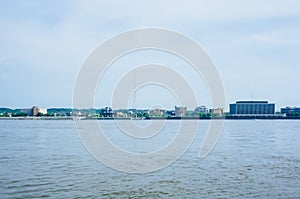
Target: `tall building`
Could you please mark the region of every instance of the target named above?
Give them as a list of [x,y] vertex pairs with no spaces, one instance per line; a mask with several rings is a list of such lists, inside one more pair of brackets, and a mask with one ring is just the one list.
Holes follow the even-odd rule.
[[185,117],[186,116],[187,108],[188,107],[179,107],[175,106],[175,116],[180,117]]
[[173,110],[166,110],[165,115],[168,117],[174,117],[175,115],[175,111]]
[[273,103],[268,103],[268,101],[238,101],[234,104],[230,104],[230,114],[235,115],[258,115],[271,114],[275,114],[275,104]]
[[37,106],[33,106],[32,109],[32,116],[37,116],[39,112],[39,108]]
[[32,108],[27,108],[23,109],[20,109],[21,114],[22,113],[24,113],[28,116],[32,116]]

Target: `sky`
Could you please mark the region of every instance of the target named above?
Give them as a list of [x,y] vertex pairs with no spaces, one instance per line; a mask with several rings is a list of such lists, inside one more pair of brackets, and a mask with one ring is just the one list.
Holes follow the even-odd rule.
[[[157,0],[147,1],[76,1],[0,0],[0,7],[0,107],[21,108],[35,105],[46,108],[53,107],[72,107],[73,88],[81,66],[95,48],[108,39],[123,32],[144,27],[155,27],[168,29],[180,32],[192,39],[204,48],[218,70],[224,85],[226,96],[226,104],[232,103],[238,100],[267,100],[276,103],[276,108],[287,106],[300,106],[300,94],[299,90],[300,80],[300,1],[294,0],[248,0],[227,0],[161,1]],[[187,78],[196,93],[199,105],[211,105],[210,96],[202,79],[197,77],[185,64],[177,58],[166,53],[148,50],[136,53],[120,59],[116,62],[99,83],[98,89],[95,95],[95,106],[100,107],[110,105],[111,92],[115,84],[120,78],[126,69],[143,63],[156,62],[170,64]],[[174,96],[159,86],[147,86],[135,92],[135,106],[144,108],[159,105],[172,109],[177,102]]]

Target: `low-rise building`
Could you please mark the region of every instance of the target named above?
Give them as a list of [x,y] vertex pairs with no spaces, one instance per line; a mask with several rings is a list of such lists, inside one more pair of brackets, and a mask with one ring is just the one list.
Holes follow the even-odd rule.
[[149,111],[149,116],[152,117],[164,117],[166,113],[166,110],[157,108],[153,109]]
[[221,108],[212,108],[214,109],[210,109],[209,111],[212,116],[222,116],[223,114],[223,109]]
[[24,108],[19,110],[21,111],[19,112],[24,113],[28,116],[32,116],[33,115],[32,108]]
[[173,110],[166,110],[166,114],[165,112],[166,117],[174,117],[175,115],[175,111]]
[[100,113],[102,117],[112,117],[113,115],[113,113],[112,108],[108,107],[106,107],[101,109],[100,108]]
[[205,106],[198,106],[197,108],[196,106],[195,112],[202,113],[204,114],[208,113],[208,108]]
[[126,118],[127,117],[127,113],[116,111],[118,112],[113,112],[113,117],[118,118]]
[[281,113],[284,114],[289,115],[293,115],[300,114],[300,107],[284,107],[286,108],[281,108]]
[[186,116],[187,108],[188,107],[179,107],[175,106],[175,116],[178,117],[185,117]]
[[208,114],[209,111],[207,107],[205,106],[199,106],[195,108],[194,113],[195,111],[195,116],[203,115]]

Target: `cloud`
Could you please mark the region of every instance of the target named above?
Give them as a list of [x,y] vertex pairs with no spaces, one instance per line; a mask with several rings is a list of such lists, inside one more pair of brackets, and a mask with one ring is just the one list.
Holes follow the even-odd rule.
[[[107,39],[124,31],[139,27],[152,26],[173,29],[182,32],[203,45],[222,71],[229,70],[223,74],[224,79],[230,79],[240,68],[249,63],[257,64],[263,68],[265,64],[276,63],[278,71],[284,71],[283,67],[290,69],[294,68],[298,62],[300,29],[298,23],[300,15],[300,2],[291,0],[284,1],[278,0],[254,0],[250,1],[228,0],[173,1],[169,0],[163,1],[156,0],[152,1],[89,1],[43,1],[43,3],[32,1],[21,2],[5,1],[0,1],[0,25],[1,29],[0,36],[0,58],[1,78],[12,77],[14,73],[19,71],[19,76],[27,78],[34,74],[35,78],[29,79],[30,83],[24,84],[17,80],[11,84],[1,85],[1,91],[8,93],[19,88],[18,85],[26,85],[30,96],[37,90],[47,89],[41,95],[51,95],[47,99],[40,97],[38,102],[46,104],[55,101],[65,105],[70,101],[72,93],[72,87],[81,64],[95,47]],[[19,95],[14,94],[5,96],[6,103],[15,101],[18,105],[17,99]],[[233,85],[229,83],[229,89],[239,89]],[[246,75],[255,74],[250,69]],[[32,98],[27,101],[28,104],[36,99]],[[261,78],[257,84],[264,83]],[[266,63],[262,60],[272,60]],[[58,94],[61,100],[56,99]],[[259,57],[258,61],[253,57]],[[42,85],[40,81],[45,81]]]
[[[9,16],[16,15],[11,19],[7,17],[0,19],[0,26],[7,31],[0,33],[2,40],[2,51],[5,56],[19,59],[25,62],[32,62],[39,67],[46,64],[46,68],[59,67],[76,64],[78,61],[82,61],[88,53],[99,43],[120,32],[141,26],[159,26],[180,29],[185,32],[190,32],[192,36],[198,34],[193,32],[193,26],[197,25],[202,26],[198,22],[213,23],[228,21],[255,20],[262,18],[266,18],[282,16],[287,17],[296,17],[300,16],[298,1],[285,1],[285,2],[273,0],[261,1],[256,0],[250,1],[217,0],[209,1],[151,1],[151,3],[138,1],[75,1],[76,2],[64,5],[59,4],[47,4],[49,10],[46,15],[41,12],[33,2],[27,3],[26,8],[37,8],[38,11],[33,11],[32,14],[25,12],[25,16],[13,12]],[[280,39],[266,35],[257,34],[252,36],[254,40],[268,42],[288,42],[288,40]],[[300,40],[290,40],[291,43],[298,43]],[[179,24],[186,24],[182,30]],[[66,11],[59,9],[61,7],[67,8]],[[15,10],[11,7],[12,11],[17,11],[21,9]],[[50,20],[52,15],[55,20]],[[57,14],[61,18],[55,17]]]
[[78,16],[82,19],[86,18],[90,19],[107,21],[118,20],[132,20],[136,22],[167,21],[174,21],[173,22],[185,20],[213,21],[236,20],[247,20],[271,17],[289,16],[291,17],[300,16],[299,9],[300,4],[299,1],[293,0],[282,1],[280,0],[267,0],[263,1],[259,0],[242,0],[213,0],[209,1],[205,0],[196,1],[198,0],[176,1],[171,0],[161,1],[157,0],[145,2],[136,0],[130,1],[123,1],[113,0],[111,1],[84,1],[77,1],[74,7],[75,14],[73,15]]
[[271,44],[280,45],[300,45],[300,40],[298,36],[300,32],[300,29],[298,28],[296,29],[291,30],[293,31],[282,31],[270,32],[266,32],[255,34],[248,38],[248,41],[259,42]]

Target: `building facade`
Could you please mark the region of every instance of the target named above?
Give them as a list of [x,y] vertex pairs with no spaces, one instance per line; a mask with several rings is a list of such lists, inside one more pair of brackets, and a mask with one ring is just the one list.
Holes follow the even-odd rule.
[[268,101],[238,101],[234,104],[230,104],[230,114],[233,115],[258,115],[275,114],[275,104],[273,103],[268,103]]
[[45,108],[39,108],[38,112],[44,115],[48,114],[47,113],[47,109]]
[[205,106],[198,106],[197,108],[196,106],[195,112],[198,116],[200,112],[202,114],[207,114],[208,112],[208,108]]
[[23,109],[20,109],[20,112],[23,113],[24,113],[28,116],[32,116],[33,115],[32,110],[32,108],[27,108]]
[[[31,107],[33,108],[20,109],[20,112],[24,113],[28,116],[38,116],[38,115],[40,111],[40,109],[36,106]],[[47,109],[45,109],[46,111],[47,114]],[[44,111],[43,109],[42,111]]]
[[166,114],[165,112],[166,117],[174,117],[176,115],[174,110],[166,110]]
[[166,113],[166,110],[157,108],[153,109],[149,111],[149,116],[152,117],[164,117]]
[[112,117],[113,116],[113,112],[111,107],[107,107],[100,109],[100,113],[102,117]]
[[213,116],[222,116],[223,114],[223,109],[221,108],[212,108],[214,109],[209,109],[210,114]]
[[281,108],[281,112],[282,114],[291,115],[300,114],[300,107],[284,107],[286,108]]
[[187,108],[188,107],[179,107],[175,106],[175,116],[178,117],[185,117],[186,116]]

